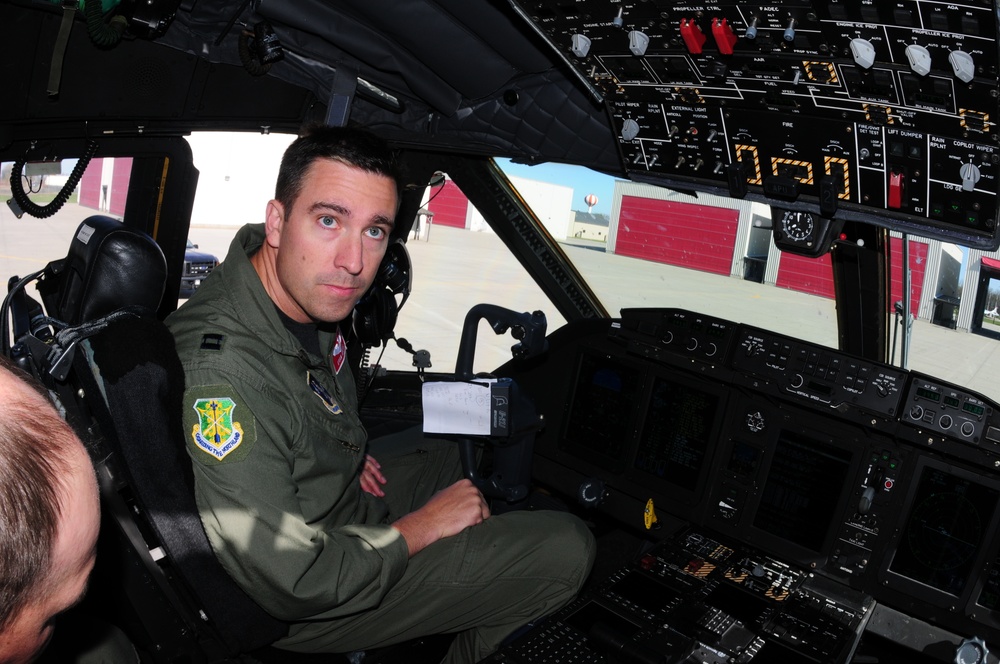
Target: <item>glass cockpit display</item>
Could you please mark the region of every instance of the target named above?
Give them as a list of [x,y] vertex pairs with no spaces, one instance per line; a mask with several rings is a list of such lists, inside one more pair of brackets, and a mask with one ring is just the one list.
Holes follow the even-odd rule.
[[922,469],[905,524],[889,569],[898,575],[956,597],[961,596],[967,586],[990,532],[997,506],[998,490],[951,471],[927,465]]
[[574,391],[561,448],[588,461],[617,472],[623,469],[631,437],[631,428],[642,382],[642,371],[618,360],[584,352],[580,358]]
[[[1000,461],[1000,409],[981,396],[921,374],[909,373],[753,328],[734,326],[731,338],[761,338],[761,344],[727,343],[725,356],[698,354],[708,338],[677,322],[691,318],[684,312],[634,311],[610,329],[576,339],[565,350],[557,381],[568,385],[568,391],[546,390],[551,411],[562,417],[557,436],[540,438],[541,460],[561,474],[558,480],[591,500],[582,504],[611,514],[624,525],[667,546],[690,536],[713,542],[677,559],[641,557],[636,578],[676,574],[696,585],[725,560],[723,575],[741,593],[753,588],[765,594],[793,568],[806,580],[796,592],[815,593],[825,611],[847,589],[860,593],[850,608],[858,616],[874,604],[899,607],[936,628],[981,634],[1000,642]],[[691,588],[642,603],[620,584],[611,591],[631,613],[684,605],[671,625],[686,625],[687,607],[708,605],[746,629],[758,619],[738,592],[735,603],[719,592],[699,593]],[[793,355],[822,355],[844,375],[797,385],[786,360]],[[925,415],[935,403],[945,415],[967,414],[976,427],[973,432]],[[814,608],[799,593],[780,606],[797,620]],[[895,614],[886,611],[873,622],[875,634],[894,629]],[[784,636],[768,631],[767,662]],[[808,631],[827,620],[823,611],[805,624],[793,623]],[[786,641],[805,648],[797,632]],[[808,661],[835,661],[828,652]],[[768,559],[781,563],[771,577]]]
[[821,551],[831,525],[835,523],[842,494],[850,468],[852,456],[849,451],[788,431],[783,431],[778,439],[753,523],[754,527],[814,552]]
[[700,389],[658,376],[654,380],[643,434],[639,442],[634,464],[636,469],[649,473],[687,491],[695,491],[707,452],[711,444],[711,436],[718,407],[718,397]]

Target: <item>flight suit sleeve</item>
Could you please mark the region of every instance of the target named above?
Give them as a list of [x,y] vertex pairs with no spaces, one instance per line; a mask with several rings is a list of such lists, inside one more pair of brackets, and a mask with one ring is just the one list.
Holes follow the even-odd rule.
[[343,441],[314,441],[326,456],[318,462],[291,442],[310,428],[302,420],[295,403],[246,387],[238,393],[230,376],[227,382],[193,386],[189,374],[183,414],[187,450],[193,461],[196,497],[204,528],[223,567],[262,608],[281,620],[330,619],[375,607],[402,575],[407,565],[408,549],[404,538],[388,524],[372,522],[366,507],[373,499],[361,492],[356,473],[365,451]]

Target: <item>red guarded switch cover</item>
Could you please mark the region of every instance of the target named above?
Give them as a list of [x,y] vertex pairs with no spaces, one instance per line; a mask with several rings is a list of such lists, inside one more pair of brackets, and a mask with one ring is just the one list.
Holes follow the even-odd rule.
[[891,209],[900,209],[902,205],[903,187],[904,177],[903,173],[895,171],[890,171],[889,176],[889,184],[887,206]]
[[702,53],[702,48],[707,38],[693,19],[682,19],[680,26],[680,31],[689,52],[693,54],[698,54]]
[[738,38],[729,25],[727,19],[715,17],[712,21],[711,31],[721,54],[731,55]]

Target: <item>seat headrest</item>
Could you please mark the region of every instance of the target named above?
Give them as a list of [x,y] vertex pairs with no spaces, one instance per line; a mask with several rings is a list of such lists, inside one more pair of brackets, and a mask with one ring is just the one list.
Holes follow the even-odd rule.
[[66,258],[49,263],[37,285],[48,315],[71,325],[100,318],[124,306],[141,305],[153,311],[157,310],[165,289],[167,269],[163,252],[151,237],[110,217],[95,215],[84,220],[75,233]]

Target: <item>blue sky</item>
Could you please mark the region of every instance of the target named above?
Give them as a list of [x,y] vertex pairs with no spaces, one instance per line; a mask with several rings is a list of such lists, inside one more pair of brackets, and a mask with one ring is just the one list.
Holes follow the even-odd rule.
[[610,215],[615,179],[611,177],[583,167],[563,164],[547,163],[532,166],[512,163],[509,159],[496,158],[497,163],[506,174],[533,180],[552,183],[572,188],[574,192],[573,197],[573,209],[579,211],[587,211],[588,207],[585,201],[587,195],[593,193],[598,197],[598,202],[591,212]]

